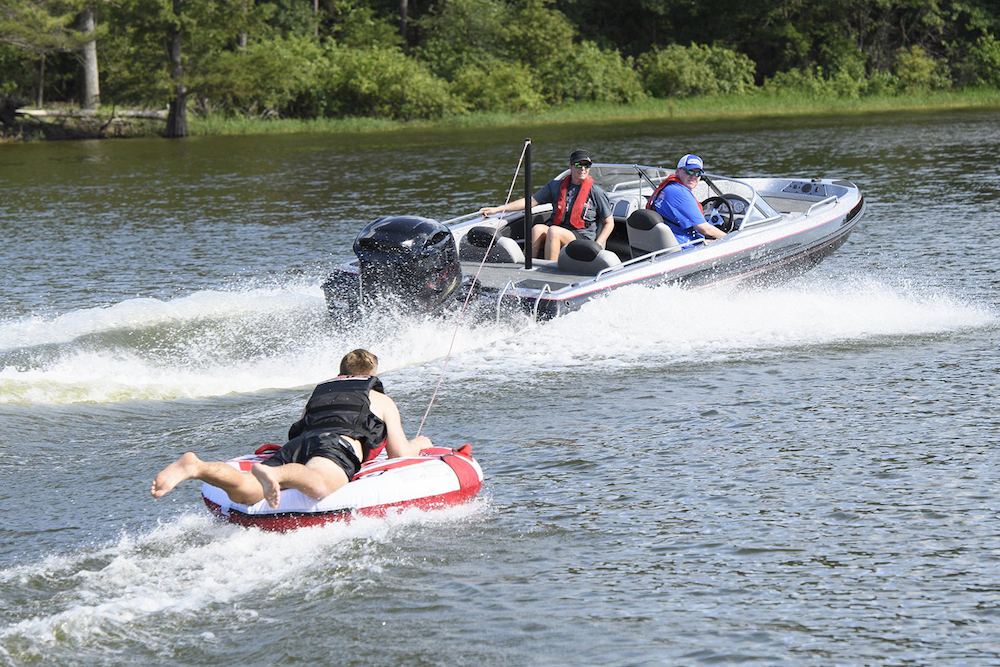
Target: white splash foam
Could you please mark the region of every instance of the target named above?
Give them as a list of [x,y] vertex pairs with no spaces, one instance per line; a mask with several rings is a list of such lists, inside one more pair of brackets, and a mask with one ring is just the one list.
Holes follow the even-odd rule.
[[[317,595],[336,594],[343,588],[353,591],[407,557],[405,549],[390,548],[412,526],[452,525],[482,517],[488,506],[483,499],[464,505],[428,512],[409,510],[381,519],[363,518],[280,534],[239,528],[219,523],[205,513],[185,515],[143,534],[122,536],[117,543],[73,554],[47,557],[40,562],[0,571],[0,581],[7,583],[41,578],[58,580],[69,589],[57,603],[43,605],[37,614],[0,629],[0,648],[18,643],[21,652],[42,656],[47,645],[93,645],[98,639],[124,631],[133,636],[136,627],[165,616],[197,617],[207,610],[237,603],[239,615],[265,614],[268,596],[289,589],[304,599]],[[273,559],[263,554],[281,553],[281,567],[276,567]],[[87,569],[96,561],[104,564],[98,569]],[[316,571],[327,573],[317,578]]]
[[180,298],[167,301],[151,298],[135,298],[107,307],[81,309],[51,318],[32,316],[0,324],[0,351],[33,346],[65,343],[87,335],[109,331],[143,329],[166,323],[175,323],[208,318],[218,319],[256,312],[296,312],[304,308],[314,308],[323,298],[318,286],[291,286],[253,289],[238,291],[202,291]]
[[849,284],[815,284],[758,291],[689,290],[672,287],[622,289],[567,316],[531,329],[526,336],[502,341],[463,356],[452,366],[465,369],[467,376],[530,376],[539,371],[587,365],[596,368],[636,367],[737,359],[769,355],[794,347],[864,342],[998,325],[1000,316],[985,306],[969,303],[946,294],[925,294],[868,280],[862,280]]
[[60,403],[212,397],[233,393],[307,386],[334,375],[341,355],[356,347],[368,347],[380,357],[380,374],[393,376],[394,386],[423,385],[438,378],[450,349],[447,379],[490,377],[497,380],[586,365],[609,368],[735,359],[772,354],[788,348],[936,333],[996,325],[999,316],[988,308],[945,294],[923,293],[910,287],[861,278],[848,283],[815,283],[762,291],[686,290],[675,288],[625,288],[593,302],[577,313],[523,330],[523,324],[465,323],[456,329],[456,319],[388,319],[338,331],[328,326],[319,288],[250,289],[244,292],[203,292],[171,302],[129,301],[112,308],[75,312],[48,323],[8,324],[0,329],[0,341],[7,345],[23,340],[29,329],[40,326],[41,339],[69,341],[80,335],[125,328],[174,327],[205,320],[215,323],[177,333],[168,352],[154,347],[67,349],[31,367],[10,365],[0,369],[0,403]]

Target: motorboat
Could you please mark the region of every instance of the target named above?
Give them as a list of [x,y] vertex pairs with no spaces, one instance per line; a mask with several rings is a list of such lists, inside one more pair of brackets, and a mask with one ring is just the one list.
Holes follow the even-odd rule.
[[[594,298],[626,286],[672,284],[691,287],[737,283],[770,284],[783,282],[810,269],[841,246],[864,215],[865,199],[856,184],[843,179],[814,177],[732,177],[706,173],[694,190],[708,221],[728,233],[723,239],[680,243],[660,216],[646,206],[656,187],[674,172],[673,168],[631,164],[593,163],[589,175],[609,194],[615,226],[604,248],[592,241],[576,240],[562,248],[557,260],[536,259],[525,255],[525,240],[533,224],[545,224],[552,215],[552,204],[533,206],[529,211],[508,212],[485,218],[477,212],[442,220],[410,215],[382,217],[363,227],[354,244],[356,258],[335,268],[323,285],[327,307],[335,315],[364,313],[385,303],[425,312],[447,309],[457,302],[474,303],[479,312],[500,317],[507,313],[525,313],[536,319],[548,319],[576,310]],[[524,191],[529,199],[532,192],[529,177]]]

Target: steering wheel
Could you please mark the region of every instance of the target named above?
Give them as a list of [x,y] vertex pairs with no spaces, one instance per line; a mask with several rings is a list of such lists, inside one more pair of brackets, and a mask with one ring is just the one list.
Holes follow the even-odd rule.
[[[733,225],[735,210],[733,205],[726,197],[716,196],[704,200],[701,204],[706,213],[706,220],[724,232],[729,233],[736,227]],[[718,223],[713,219],[717,215],[722,219]],[[724,213],[722,209],[726,209]]]

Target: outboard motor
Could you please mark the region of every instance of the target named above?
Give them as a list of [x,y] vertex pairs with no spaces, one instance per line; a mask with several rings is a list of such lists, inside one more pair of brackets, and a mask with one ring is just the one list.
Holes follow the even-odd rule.
[[447,226],[435,220],[417,216],[382,217],[366,225],[359,234],[354,244],[354,251],[359,261],[362,299],[365,305],[372,305],[389,299],[422,312],[434,310],[452,294],[461,282],[462,274],[454,238]]

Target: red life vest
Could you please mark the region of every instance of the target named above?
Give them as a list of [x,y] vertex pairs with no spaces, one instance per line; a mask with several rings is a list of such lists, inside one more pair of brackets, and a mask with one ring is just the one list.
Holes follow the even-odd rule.
[[[594,182],[592,177],[587,176],[581,184],[570,213],[570,224],[577,229],[582,229],[585,225],[582,215],[592,187]],[[568,186],[571,181],[571,176],[566,176],[561,183],[551,223],[558,226],[562,223],[565,210],[566,198]]]
[[[671,174],[670,176],[659,184],[651,195],[647,200],[646,209],[653,209],[655,199],[666,186],[672,183],[678,183],[685,187],[688,187],[679,180],[675,174]],[[701,203],[696,199],[695,199],[700,211],[704,213]]]

